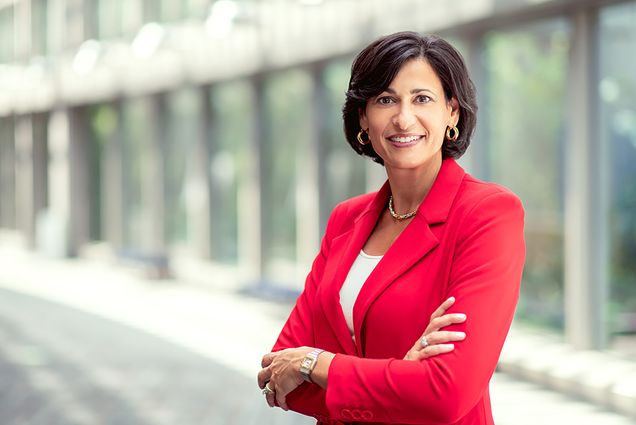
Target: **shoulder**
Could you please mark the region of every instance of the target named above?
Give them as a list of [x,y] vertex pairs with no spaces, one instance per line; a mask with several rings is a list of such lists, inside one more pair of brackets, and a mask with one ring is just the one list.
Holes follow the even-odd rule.
[[376,197],[379,192],[372,192],[365,194],[359,195],[348,199],[341,202],[335,206],[330,214],[325,234],[328,240],[343,233],[352,228],[357,218],[361,216],[363,212],[367,210]]
[[501,185],[482,181],[467,174],[463,178],[451,210],[448,223],[452,227],[456,228],[459,234],[468,235],[480,233],[485,230],[497,228],[506,230],[510,235],[523,233],[525,214],[522,202],[518,196],[511,190]]
[[332,211],[330,217],[329,221],[338,223],[347,222],[353,222],[367,208],[376,196],[378,192],[370,192],[372,193],[361,194],[345,200],[337,204]]
[[507,210],[511,209],[523,212],[523,205],[519,197],[511,190],[501,185],[494,183],[479,180],[466,173],[459,189],[456,201],[456,207],[464,211],[469,213],[474,210],[481,210],[486,207],[495,211]]

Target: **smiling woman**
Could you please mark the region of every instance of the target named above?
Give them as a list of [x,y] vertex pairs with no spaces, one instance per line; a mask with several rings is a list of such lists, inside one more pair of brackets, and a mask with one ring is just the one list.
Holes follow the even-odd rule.
[[366,133],[375,154],[382,159],[388,173],[394,173],[402,169],[417,169],[429,174],[438,172],[439,164],[433,164],[444,141],[446,128],[455,128],[459,117],[459,107],[456,98],[446,99],[441,82],[433,69],[425,59],[415,59],[404,64],[389,86],[380,94],[370,99],[365,109],[360,111],[360,128]]
[[430,424],[493,424],[488,387],[514,313],[525,256],[523,233],[524,211],[518,198],[504,187],[479,181],[469,175],[455,162],[468,148],[475,124],[476,103],[473,85],[460,54],[443,39],[406,32],[385,36],[364,49],[354,62],[343,114],[346,139],[355,151],[385,166],[388,180],[379,191],[341,202],[331,214],[319,253],[306,280],[306,284],[271,353],[264,355],[257,380],[268,404],[313,416],[321,423],[345,423],[356,422]]

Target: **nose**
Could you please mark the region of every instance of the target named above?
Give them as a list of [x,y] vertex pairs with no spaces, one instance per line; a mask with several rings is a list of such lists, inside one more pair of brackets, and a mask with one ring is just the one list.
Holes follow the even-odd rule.
[[410,104],[406,102],[399,106],[399,109],[393,117],[392,122],[395,127],[400,130],[406,130],[414,124],[415,120],[415,116],[411,108]]

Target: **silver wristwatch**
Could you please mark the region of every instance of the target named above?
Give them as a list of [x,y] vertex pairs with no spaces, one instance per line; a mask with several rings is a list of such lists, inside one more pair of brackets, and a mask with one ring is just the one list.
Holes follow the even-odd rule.
[[299,371],[304,380],[308,382],[312,382],[311,378],[311,374],[316,365],[318,357],[324,350],[318,349],[314,349],[305,356],[301,363]]

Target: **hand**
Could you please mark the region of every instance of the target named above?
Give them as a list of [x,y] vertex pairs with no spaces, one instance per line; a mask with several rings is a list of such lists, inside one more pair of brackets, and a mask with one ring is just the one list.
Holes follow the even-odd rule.
[[267,385],[272,392],[265,394],[267,403],[271,408],[277,405],[287,411],[286,396],[305,381],[300,373],[300,366],[301,362],[309,352],[314,349],[310,347],[300,347],[298,348],[292,348],[266,354],[263,358],[261,364],[262,368],[258,375],[258,385],[262,389]]
[[[445,314],[448,309],[455,303],[455,297],[450,297],[439,306],[432,315],[429,323],[422,336],[415,343],[403,359],[417,361],[452,351],[455,347],[451,342],[463,340],[466,336],[464,332],[441,331],[441,329],[450,325],[464,322],[466,319],[466,315],[461,313]],[[423,341],[426,341],[427,345],[423,345]]]

